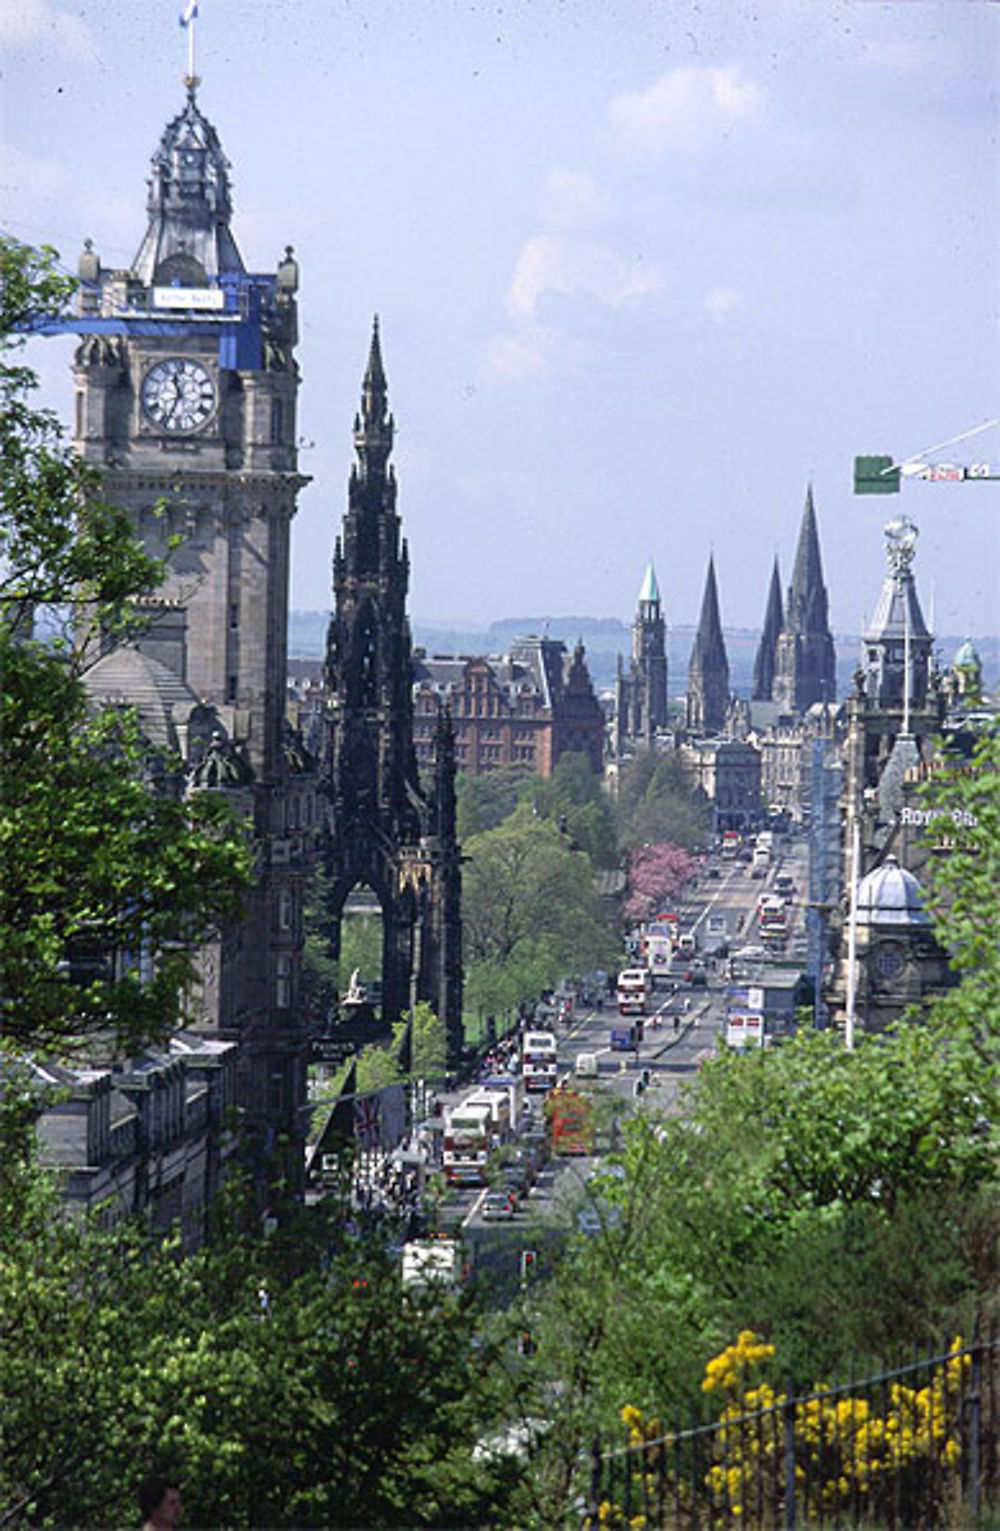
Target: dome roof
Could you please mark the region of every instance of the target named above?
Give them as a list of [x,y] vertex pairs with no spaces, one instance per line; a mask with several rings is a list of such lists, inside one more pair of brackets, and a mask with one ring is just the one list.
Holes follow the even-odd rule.
[[156,749],[183,752],[181,732],[198,700],[187,685],[164,664],[130,645],[123,645],[112,650],[95,663],[84,676],[84,684],[89,697],[96,704],[104,707],[125,706],[135,707],[144,735]]
[[857,917],[859,923],[868,925],[925,926],[929,924],[929,917],[924,909],[921,886],[914,875],[899,865],[895,858],[889,856],[884,863],[865,876],[859,884],[857,899]]
[[953,664],[957,667],[974,667],[981,668],[981,659],[971,639],[967,637],[954,656]]

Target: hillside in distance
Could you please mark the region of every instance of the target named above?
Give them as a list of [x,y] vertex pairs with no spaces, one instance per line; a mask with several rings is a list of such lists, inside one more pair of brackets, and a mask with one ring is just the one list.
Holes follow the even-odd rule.
[[[618,655],[626,662],[631,651],[631,630],[628,624],[610,617],[552,615],[503,618],[479,627],[411,620],[413,643],[431,655],[498,655],[507,652],[516,639],[532,635],[561,639],[570,650],[580,638],[585,645],[588,669],[597,690],[607,690],[614,686]],[[292,610],[289,615],[289,658],[318,661],[324,656],[329,612]],[[759,629],[723,629],[729,661],[732,691],[740,697],[750,696]],[[695,629],[679,625],[667,631],[667,651],[670,695],[683,695]],[[846,695],[859,660],[861,642],[856,634],[835,634],[838,694]],[[994,688],[1000,665],[1000,637],[991,636],[974,639],[983,662],[986,689]],[[964,635],[939,637],[936,643],[939,664],[947,666],[964,639]]]

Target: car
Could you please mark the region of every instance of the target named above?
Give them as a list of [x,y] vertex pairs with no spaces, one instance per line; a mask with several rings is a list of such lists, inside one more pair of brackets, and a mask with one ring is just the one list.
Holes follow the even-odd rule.
[[484,1220],[510,1220],[514,1214],[514,1206],[510,1194],[504,1190],[489,1190],[484,1197],[481,1210]]
[[720,869],[716,866],[710,866],[707,871],[707,877],[710,879],[719,879],[721,875]]

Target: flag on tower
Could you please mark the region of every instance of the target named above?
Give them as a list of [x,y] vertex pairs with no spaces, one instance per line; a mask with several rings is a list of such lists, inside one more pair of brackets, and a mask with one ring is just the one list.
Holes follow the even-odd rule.
[[188,0],[183,13],[179,18],[179,26],[186,28],[197,17],[199,7],[198,0]]

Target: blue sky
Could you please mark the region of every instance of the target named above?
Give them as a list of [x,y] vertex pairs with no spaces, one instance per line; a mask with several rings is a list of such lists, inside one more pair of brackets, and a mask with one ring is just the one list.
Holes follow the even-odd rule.
[[[292,604],[327,607],[331,544],[344,507],[354,411],[376,310],[398,431],[395,458],[412,563],[411,612],[420,620],[484,623],[501,616],[586,613],[631,618],[647,558],[654,558],[669,622],[696,619],[709,551],[714,551],[725,625],[759,626],[775,551],[787,584],[807,482],[813,483],[834,628],[855,632],[882,583],[882,521],[902,510],[919,523],[918,583],[941,633],[996,633],[1000,574],[1000,484],[908,484],[899,498],[854,497],[850,472],[856,452],[915,453],[1000,416],[998,332],[1000,6],[975,0],[758,0],[535,0],[500,4],[445,0],[200,0],[197,40],[200,99],[232,162],[236,237],[250,269],[273,270],[287,243],[301,262],[301,466],[314,480],[302,497],[294,535]],[[129,264],[145,229],[145,175],[165,122],[182,107],[186,49],[177,0],[19,0],[0,9],[0,205],[4,227],[22,239],[54,243],[71,268],[87,235],[106,264]],[[68,342],[32,347],[48,400],[69,419]],[[1000,426],[935,455],[939,460],[1000,462]]]

